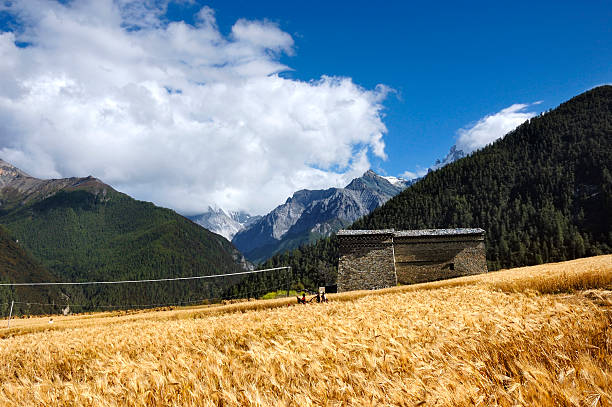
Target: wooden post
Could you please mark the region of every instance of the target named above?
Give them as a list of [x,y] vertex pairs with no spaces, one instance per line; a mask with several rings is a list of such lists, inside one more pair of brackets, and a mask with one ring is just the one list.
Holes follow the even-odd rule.
[[8,319],[7,324],[7,328],[10,328],[10,320],[12,316],[12,312],[14,303],[14,299],[11,303],[11,305]]

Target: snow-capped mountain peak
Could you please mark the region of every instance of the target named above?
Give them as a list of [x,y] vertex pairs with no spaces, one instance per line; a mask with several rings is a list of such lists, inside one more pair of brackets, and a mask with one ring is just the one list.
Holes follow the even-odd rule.
[[454,145],[450,148],[449,152],[443,160],[438,159],[432,167],[430,167],[429,171],[434,171],[447,165],[455,161],[465,157],[467,154],[463,150],[459,149]]
[[410,185],[410,181],[403,178],[391,176],[380,176],[385,179],[394,186],[402,188],[404,188],[409,185]]
[[262,217],[260,216],[253,216],[243,211],[229,211],[222,208],[209,206],[208,210],[204,213],[187,217],[201,226],[209,230],[222,236],[231,241],[235,234],[247,227]]

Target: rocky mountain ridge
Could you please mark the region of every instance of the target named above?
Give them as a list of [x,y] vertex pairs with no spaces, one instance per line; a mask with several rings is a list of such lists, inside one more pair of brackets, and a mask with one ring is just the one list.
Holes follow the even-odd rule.
[[76,190],[86,190],[94,194],[101,194],[105,197],[109,190],[115,191],[110,186],[91,176],[81,178],[75,177],[59,179],[39,179],[31,176],[4,160],[0,159],[0,206],[3,210],[12,208],[17,205],[24,205],[31,202],[49,197],[61,190],[71,191]]
[[344,188],[331,188],[323,190],[299,190],[283,204],[235,235],[231,242],[250,260],[257,262],[262,261],[276,253],[297,247],[305,243],[313,242],[323,237],[327,237],[375,209],[410,185],[412,181],[394,177],[391,181],[369,170],[362,176],[353,180]]
[[467,154],[463,150],[459,149],[454,144],[450,149],[449,153],[446,155],[444,159],[440,160],[440,159],[436,160],[433,166],[428,169],[428,172],[434,171],[443,167],[458,160],[467,156]]

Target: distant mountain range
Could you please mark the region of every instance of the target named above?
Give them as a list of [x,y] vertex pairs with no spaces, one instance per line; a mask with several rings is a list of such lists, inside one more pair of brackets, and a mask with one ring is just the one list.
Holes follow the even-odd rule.
[[[576,97],[548,113],[532,118],[499,140],[469,155],[455,147],[418,182],[367,172],[343,188],[298,191],[284,203],[263,217],[214,209],[188,220],[171,210],[133,199],[93,177],[44,180],[32,177],[0,159],[0,281],[79,281],[159,278],[232,273],[253,267],[247,260],[264,263],[264,267],[291,265],[294,271],[292,286],[315,288],[317,283],[329,282],[337,264],[337,245],[333,235],[340,227],[406,229],[464,227],[483,227],[487,232],[487,258],[490,270],[611,252],[612,248],[611,220],[612,194],[611,158],[612,123],[612,86],[601,86]],[[0,287],[0,309],[12,299],[85,305],[85,309],[96,309],[105,304],[119,305],[176,302],[223,295],[230,287],[234,296],[267,288],[251,281],[241,288],[226,281],[203,281],[155,287],[71,287],[49,290],[24,290]],[[232,237],[233,244],[222,236]]]
[[[148,202],[138,201],[116,190],[94,177],[43,180],[32,177],[7,162],[0,160],[0,224],[6,229],[4,251],[0,256],[10,256],[20,248],[29,258],[20,260],[20,264],[36,264],[36,266],[19,267],[13,272],[7,271],[0,273],[1,279],[33,281],[35,275],[60,281],[114,280],[176,277],[231,273],[252,267],[228,240],[201,227],[171,210],[158,207]],[[78,303],[94,308],[99,304],[115,304],[119,305],[175,302],[220,295],[226,287],[227,281],[203,282],[205,281],[160,285],[152,287],[104,286],[67,287],[62,292],[62,298],[49,297],[48,301]],[[19,292],[0,291],[0,303]],[[26,278],[23,273],[34,273]]]
[[209,230],[222,236],[231,241],[235,234],[250,226],[263,217],[261,216],[252,216],[243,211],[228,211],[218,208],[209,207],[207,211],[201,214],[187,217],[201,226]]
[[331,188],[324,190],[299,190],[285,202],[263,217],[253,220],[233,237],[232,242],[250,261],[261,262],[276,253],[295,248],[306,243],[310,243],[334,233],[375,209],[410,185],[411,181],[393,177],[382,177],[370,170],[361,177],[355,179],[344,188]]
[[[230,240],[251,261],[260,262],[277,253],[294,248],[305,243],[311,243],[323,237],[329,236],[384,203],[420,178],[407,180],[399,177],[381,176],[370,170],[361,177],[354,180],[345,188],[332,188],[325,190],[299,190],[284,204],[279,206],[265,216],[253,216],[243,211],[230,211],[220,208],[209,207],[205,213],[187,217],[205,228]],[[429,173],[466,156],[465,152],[453,145],[444,159],[438,159],[429,169]],[[320,200],[328,201],[323,205],[316,205]],[[355,191],[361,191],[357,197]]]

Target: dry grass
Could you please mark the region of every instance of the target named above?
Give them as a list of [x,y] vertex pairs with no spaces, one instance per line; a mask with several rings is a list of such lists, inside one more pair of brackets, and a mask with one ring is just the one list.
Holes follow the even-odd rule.
[[21,320],[17,322],[34,324],[1,331],[5,338],[0,340],[0,403],[7,405],[224,405],[228,406],[251,405],[407,405],[552,405],[601,406],[612,405],[612,292],[612,255],[406,287],[396,287],[375,292],[356,292],[331,296],[331,303],[288,307],[285,300],[260,301],[223,306],[121,315],[111,314],[59,318],[51,330],[36,326],[36,320]]

